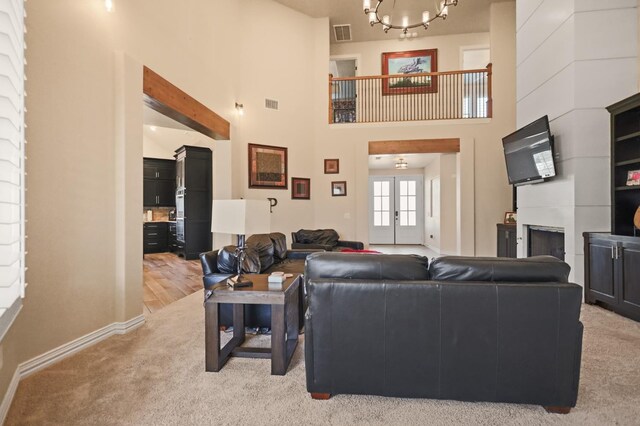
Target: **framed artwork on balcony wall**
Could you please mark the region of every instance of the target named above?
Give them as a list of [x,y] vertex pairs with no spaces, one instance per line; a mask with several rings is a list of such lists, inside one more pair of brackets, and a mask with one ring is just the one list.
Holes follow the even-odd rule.
[[332,196],[346,196],[347,194],[347,182],[345,181],[335,181],[331,183],[331,190]]
[[310,198],[310,179],[306,178],[292,177],[291,180],[292,181],[291,196],[292,199],[296,199],[309,200]]
[[248,144],[248,163],[249,185],[250,188],[284,189],[288,189],[287,164],[287,148],[283,147],[253,144]]
[[391,95],[437,93],[438,89],[438,82],[436,76],[411,76],[411,74],[430,73],[437,72],[437,49],[426,49],[401,52],[388,52],[382,53],[382,75],[395,75],[406,74],[406,77],[396,77],[384,78],[382,82],[382,93],[384,96]]
[[339,172],[339,159],[325,159],[324,162],[324,174],[338,174]]
[[505,212],[504,224],[516,224],[517,220],[517,216],[516,212]]

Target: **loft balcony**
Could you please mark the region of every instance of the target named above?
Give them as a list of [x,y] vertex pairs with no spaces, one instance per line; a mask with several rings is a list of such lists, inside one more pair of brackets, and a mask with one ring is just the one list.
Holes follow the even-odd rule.
[[329,73],[329,111],[328,118],[330,124],[347,123],[371,123],[417,121],[488,118],[492,118],[492,65],[488,64],[486,68],[482,69],[427,73],[348,77],[335,78]]

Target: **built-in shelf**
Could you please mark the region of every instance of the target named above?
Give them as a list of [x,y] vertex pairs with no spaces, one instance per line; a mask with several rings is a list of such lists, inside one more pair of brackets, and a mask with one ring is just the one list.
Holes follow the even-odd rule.
[[615,188],[616,191],[621,191],[636,190],[640,190],[640,186],[620,186]]
[[620,142],[638,137],[640,136],[640,131],[639,131],[619,137],[615,139],[616,142]]
[[629,165],[633,164],[640,163],[640,158],[635,158],[629,160],[618,162],[615,163],[615,166],[622,166]]

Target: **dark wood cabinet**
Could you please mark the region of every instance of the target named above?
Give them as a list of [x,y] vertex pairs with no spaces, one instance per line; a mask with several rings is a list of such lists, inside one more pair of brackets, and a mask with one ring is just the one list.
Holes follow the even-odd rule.
[[602,233],[584,233],[585,273],[585,302],[591,304],[598,304],[640,322],[640,238]]
[[176,176],[176,162],[173,160],[169,160],[149,158],[144,158],[143,164],[143,175],[144,179],[143,188],[143,203],[144,207],[175,207],[175,194],[176,188],[175,184]]
[[143,224],[143,253],[155,253],[168,251],[168,224],[165,222],[148,222]]
[[612,233],[616,235],[640,235],[634,227],[633,218],[636,211],[640,206],[640,186],[627,186],[627,179],[630,171],[640,170],[640,93],[615,103],[607,108],[611,115],[611,201]]
[[517,258],[517,230],[515,224],[497,224],[497,256],[502,257]]
[[173,252],[175,252],[174,253],[178,251],[178,247],[176,229],[176,223],[174,222],[169,222],[168,225],[168,251]]
[[212,243],[211,224],[212,189],[212,153],[209,148],[184,146],[176,150],[176,181],[179,185],[176,194],[176,235],[178,248],[177,253],[188,259],[198,259],[199,253],[211,250]]

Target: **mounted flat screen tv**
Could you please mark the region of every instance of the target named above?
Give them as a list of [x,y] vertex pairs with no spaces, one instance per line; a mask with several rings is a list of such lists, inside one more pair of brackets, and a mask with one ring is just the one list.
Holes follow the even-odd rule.
[[528,184],[539,183],[556,175],[553,148],[553,137],[550,133],[548,117],[544,116],[507,136],[502,139],[509,183],[517,186]]

